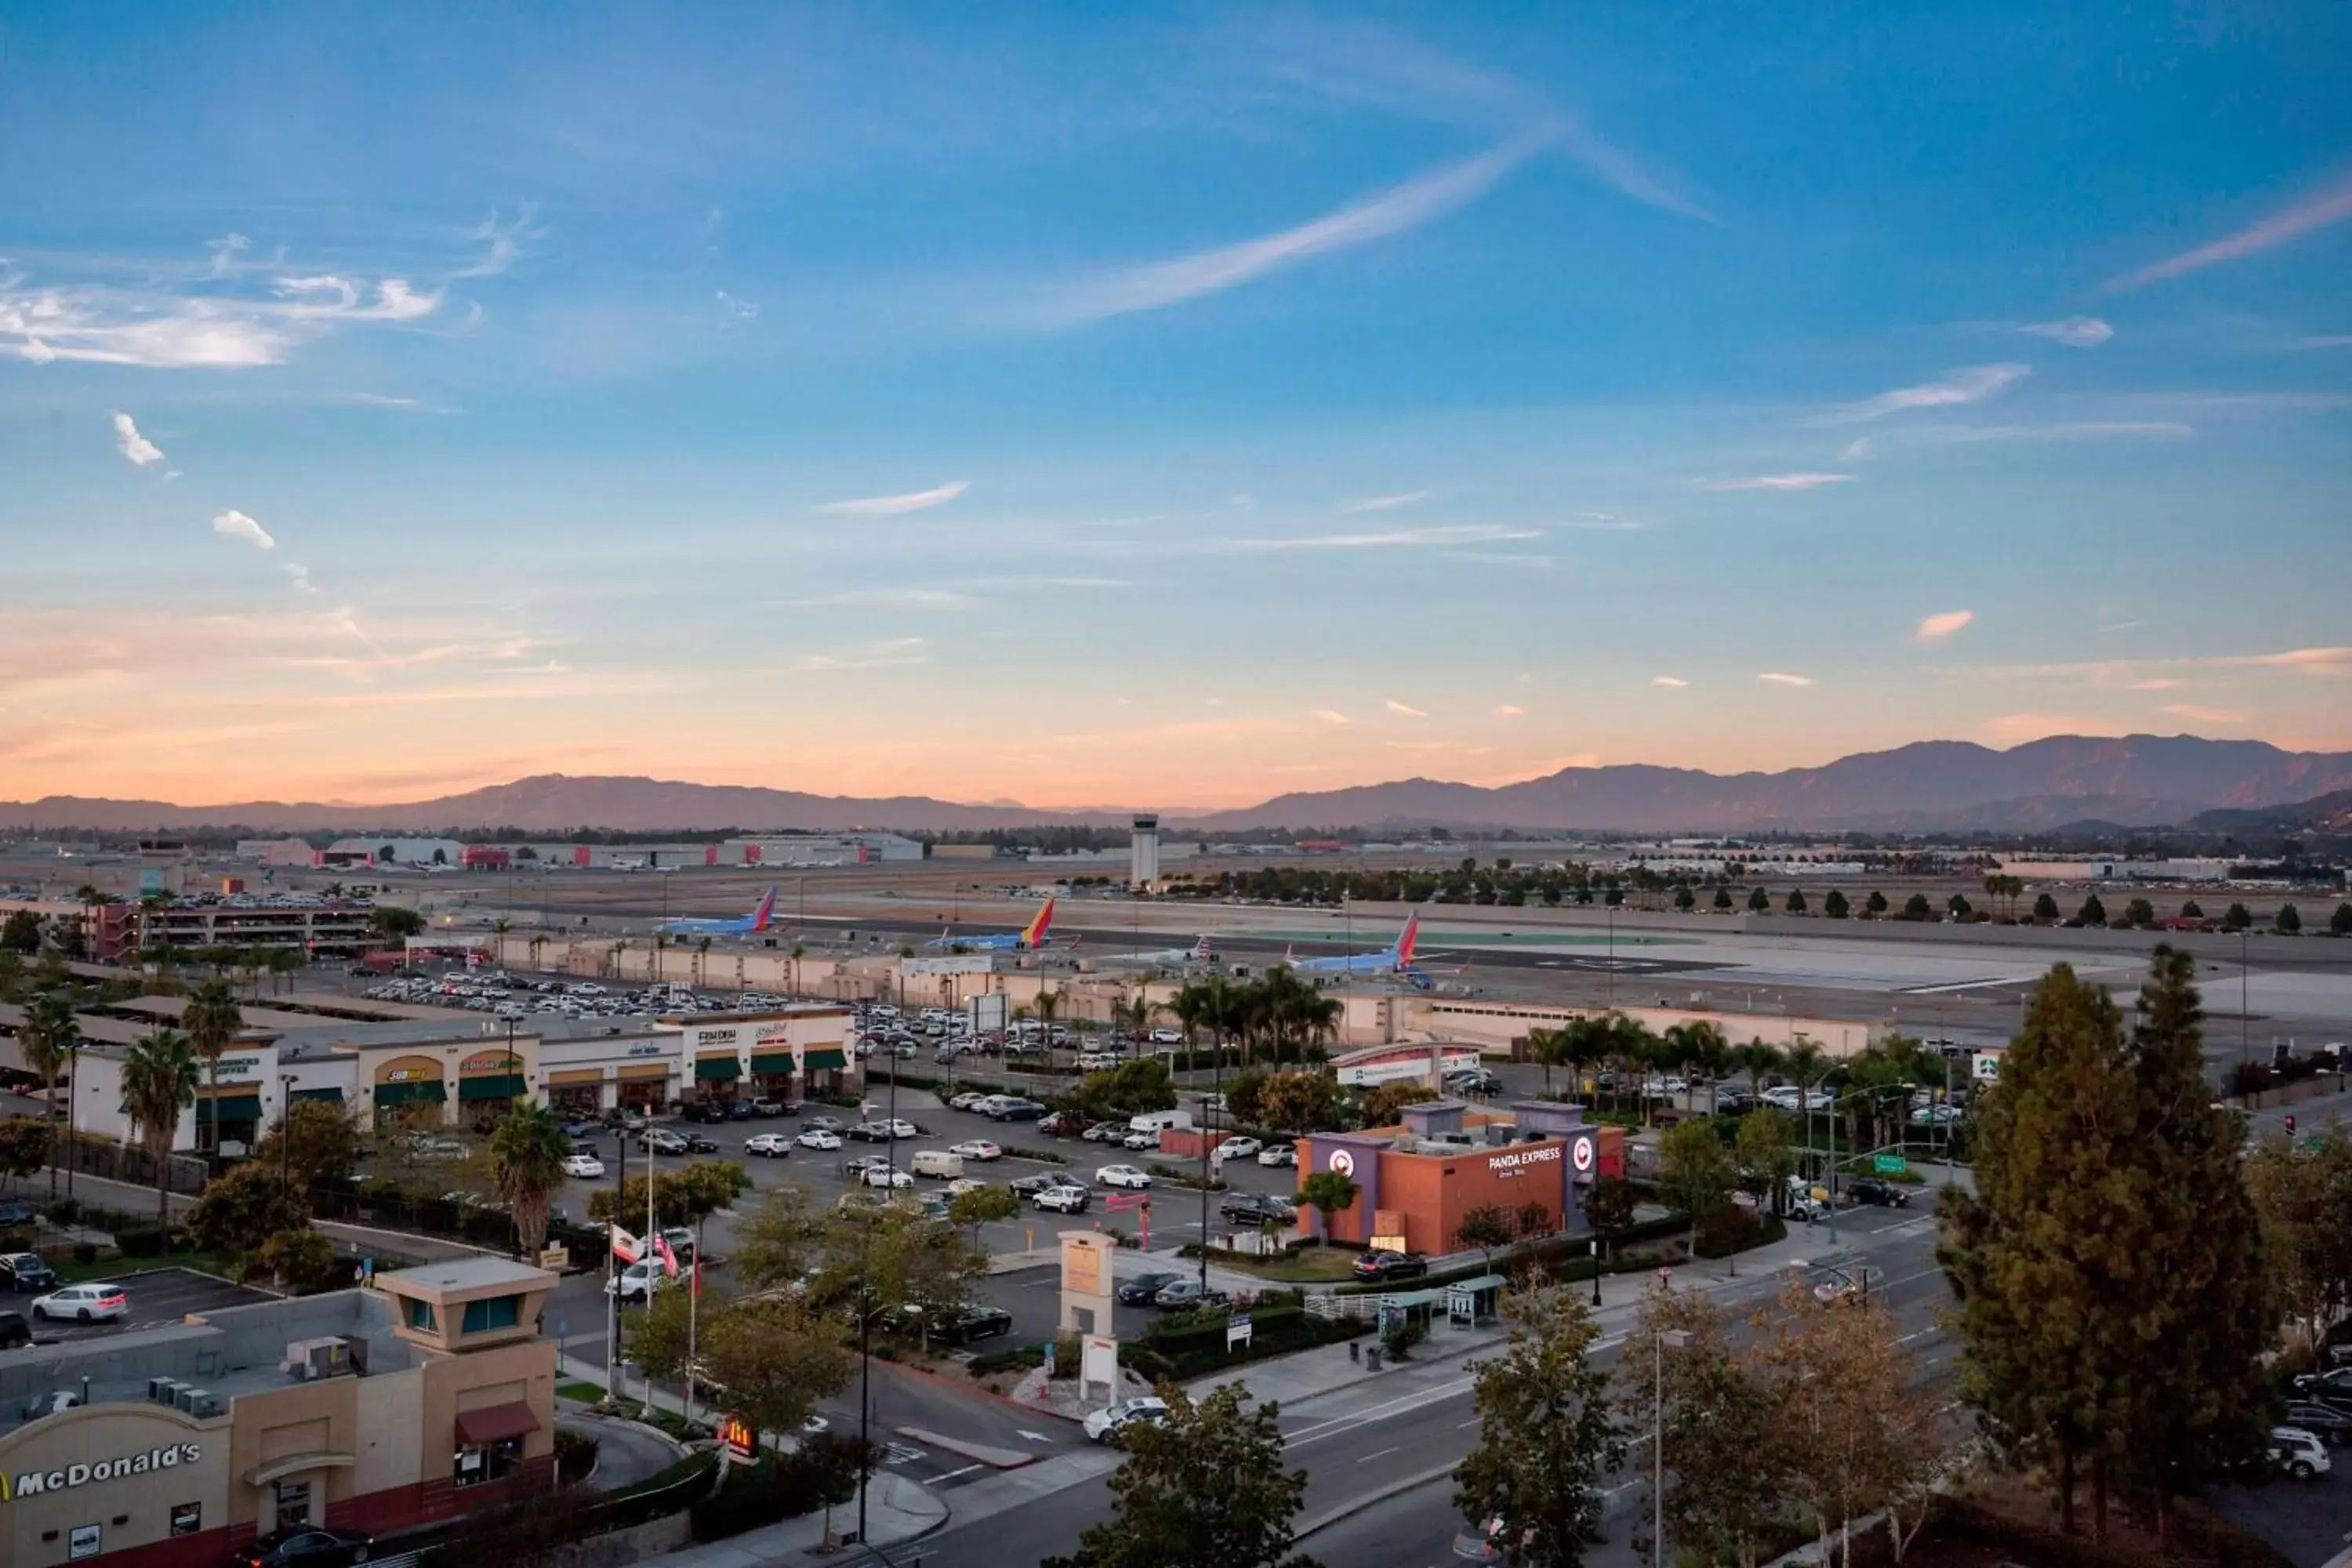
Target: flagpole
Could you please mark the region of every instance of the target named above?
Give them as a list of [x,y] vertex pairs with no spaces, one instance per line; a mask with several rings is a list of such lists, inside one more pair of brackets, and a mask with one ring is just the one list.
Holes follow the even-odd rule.
[[616,1402],[622,1396],[619,1381],[620,1353],[621,1305],[619,1294],[617,1249],[613,1244],[621,1226],[626,1175],[625,1131],[614,1127],[617,1149],[614,1165],[617,1187],[608,1226],[607,1276],[608,1279],[607,1335],[608,1346],[606,1387],[608,1397]]
[[[649,1315],[660,1275],[654,1270],[653,1264],[659,1258],[656,1245],[660,1236],[655,1223],[655,1198],[656,1178],[655,1152],[648,1136],[644,1140],[647,1163],[647,1190],[646,1229],[639,1248],[639,1259],[647,1268],[645,1307]],[[646,1387],[645,1404],[649,1414],[655,1407],[655,1388],[650,1368],[644,1370]],[[649,1116],[647,1132],[651,1131]]]
[[693,1421],[696,1386],[697,1326],[698,1308],[699,1246],[689,1276],[689,1341],[685,1398],[685,1417],[689,1424]]

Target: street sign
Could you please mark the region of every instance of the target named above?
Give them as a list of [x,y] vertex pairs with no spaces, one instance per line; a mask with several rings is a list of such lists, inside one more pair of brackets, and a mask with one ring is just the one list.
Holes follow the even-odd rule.
[[758,1447],[757,1434],[751,1425],[740,1416],[730,1414],[722,1418],[719,1434],[727,1453],[731,1458],[748,1461],[755,1457]]
[[1252,1322],[1248,1314],[1236,1313],[1228,1320],[1227,1330],[1227,1351],[1246,1346],[1250,1343],[1252,1335]]
[[1874,1173],[1881,1176],[1900,1176],[1907,1173],[1909,1168],[1906,1158],[1899,1154],[1880,1153],[1874,1155],[1873,1161]]

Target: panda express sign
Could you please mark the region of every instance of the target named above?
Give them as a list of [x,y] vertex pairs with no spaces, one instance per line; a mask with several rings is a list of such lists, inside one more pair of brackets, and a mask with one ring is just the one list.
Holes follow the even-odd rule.
[[196,1442],[163,1445],[136,1454],[94,1463],[80,1463],[45,1471],[30,1471],[11,1475],[0,1471],[0,1503],[28,1497],[70,1489],[89,1484],[109,1481],[198,1463],[203,1450]]

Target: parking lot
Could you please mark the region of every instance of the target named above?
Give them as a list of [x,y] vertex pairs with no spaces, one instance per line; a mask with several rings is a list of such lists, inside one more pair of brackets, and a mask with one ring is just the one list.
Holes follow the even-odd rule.
[[128,1310],[121,1320],[89,1323],[34,1320],[30,1308],[35,1293],[0,1295],[0,1309],[25,1313],[37,1342],[64,1342],[176,1325],[189,1313],[209,1312],[276,1300],[275,1296],[181,1268],[159,1267],[117,1274],[97,1282],[121,1286],[128,1299]]

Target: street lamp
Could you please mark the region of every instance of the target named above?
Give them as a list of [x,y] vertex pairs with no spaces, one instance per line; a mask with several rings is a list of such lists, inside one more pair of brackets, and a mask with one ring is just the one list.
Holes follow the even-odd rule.
[[1654,1470],[1653,1568],[1664,1568],[1663,1497],[1663,1436],[1665,1410],[1663,1384],[1663,1354],[1668,1347],[1679,1352],[1687,1349],[1692,1339],[1688,1331],[1660,1330],[1654,1337]]

